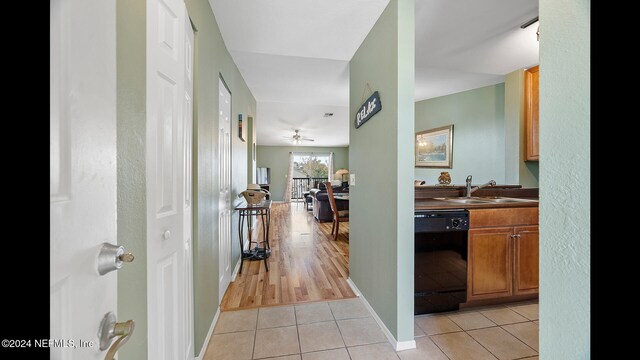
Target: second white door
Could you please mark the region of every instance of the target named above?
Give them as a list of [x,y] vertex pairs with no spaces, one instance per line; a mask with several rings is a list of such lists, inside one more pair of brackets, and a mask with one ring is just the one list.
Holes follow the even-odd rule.
[[218,134],[219,152],[219,216],[218,220],[219,238],[219,302],[221,302],[225,292],[230,282],[232,269],[231,264],[231,161],[231,93],[221,77],[219,80],[219,130]]
[[194,359],[193,338],[191,218],[192,178],[191,173],[193,66],[193,35],[184,2],[180,0],[148,0],[147,5],[147,121],[146,154],[147,202],[147,258],[148,358],[156,360]]

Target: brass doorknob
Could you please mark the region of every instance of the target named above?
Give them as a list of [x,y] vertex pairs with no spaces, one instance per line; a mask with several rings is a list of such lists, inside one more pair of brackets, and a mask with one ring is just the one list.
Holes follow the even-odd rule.
[[[98,335],[100,342],[100,350],[108,350],[105,356],[105,360],[113,360],[117,352],[130,338],[135,328],[135,322],[132,320],[128,320],[124,322],[116,322],[116,315],[109,311],[104,317],[101,323]],[[118,337],[116,341],[111,344],[112,339]]]
[[115,323],[114,326],[113,335],[119,337],[111,346],[107,352],[105,356],[105,360],[113,360],[115,355],[120,348],[127,342],[133,333],[135,326],[135,322],[132,320],[128,320],[125,322]]

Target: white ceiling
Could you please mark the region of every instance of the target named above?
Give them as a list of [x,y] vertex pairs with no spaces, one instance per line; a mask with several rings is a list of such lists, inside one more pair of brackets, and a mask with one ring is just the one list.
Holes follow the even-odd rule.
[[[275,102],[258,102],[257,107],[257,114],[270,114],[268,126],[258,125],[258,145],[277,145],[292,146],[291,140],[295,129],[299,129],[302,136],[314,139],[314,142],[304,142],[297,146],[347,146],[348,140],[349,122],[344,120],[348,118],[348,110],[346,106],[302,104],[291,103],[287,104]],[[322,117],[325,112],[333,112],[334,116],[326,118]],[[259,115],[262,122],[264,115]],[[282,138],[287,136],[287,140]]]
[[538,44],[535,33],[538,26],[538,22],[523,30],[519,26],[538,15],[538,0],[459,0],[455,1],[443,0],[415,0],[416,28],[415,97],[417,101],[467,90],[498,83],[504,81],[504,75],[518,69],[538,64]]
[[[246,0],[209,0],[227,47],[257,102],[257,141],[259,145],[292,145],[281,137],[293,135],[293,129],[300,129],[300,134],[317,140],[303,145],[312,146],[348,146],[349,115],[348,110],[349,82],[348,63],[390,0],[274,0],[268,1]],[[522,31],[518,26],[537,15],[538,0],[416,0],[416,101],[502,82],[505,74],[516,69],[538,64],[538,47],[535,38],[537,23]],[[323,118],[324,112],[334,112],[334,117]]]

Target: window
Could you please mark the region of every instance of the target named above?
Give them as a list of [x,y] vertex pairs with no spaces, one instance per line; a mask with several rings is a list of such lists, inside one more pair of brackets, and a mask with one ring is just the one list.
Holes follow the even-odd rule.
[[318,188],[320,182],[325,182],[329,180],[329,174],[332,170],[332,153],[293,153],[293,165],[289,170],[293,172],[290,176],[291,180],[291,200],[296,199],[300,200],[304,199],[304,193],[308,191],[312,188]]
[[320,178],[327,179],[328,177],[330,153],[323,154],[307,153],[294,153],[294,171],[293,178]]

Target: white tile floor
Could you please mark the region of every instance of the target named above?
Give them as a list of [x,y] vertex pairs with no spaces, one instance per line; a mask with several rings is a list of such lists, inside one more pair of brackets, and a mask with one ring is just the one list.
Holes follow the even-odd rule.
[[305,304],[223,312],[220,316],[203,360],[231,359],[235,360],[268,359],[304,360],[387,359],[483,360],[488,359],[510,360],[519,359],[538,359],[538,302],[529,302],[446,313],[415,316],[414,332],[417,348],[396,353],[379,327],[360,299],[349,299]]

